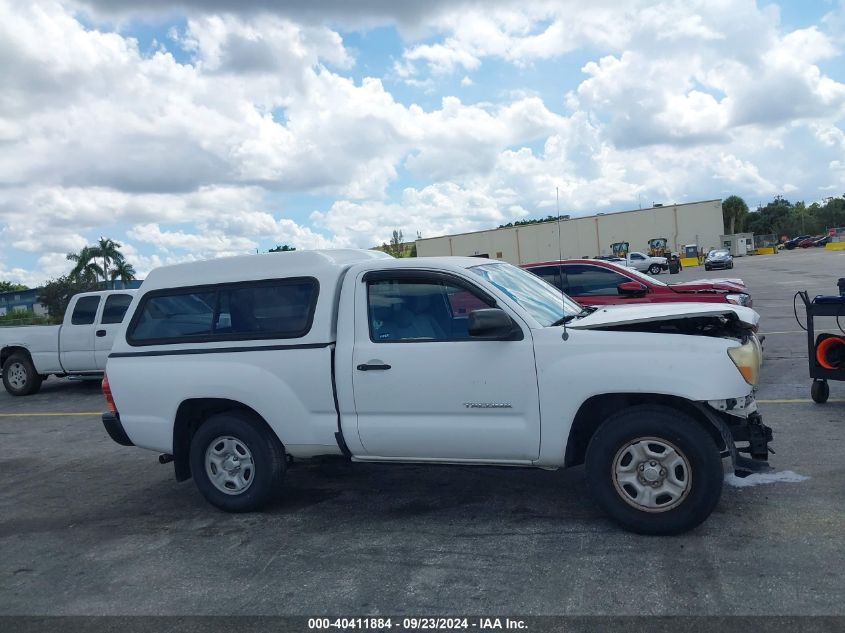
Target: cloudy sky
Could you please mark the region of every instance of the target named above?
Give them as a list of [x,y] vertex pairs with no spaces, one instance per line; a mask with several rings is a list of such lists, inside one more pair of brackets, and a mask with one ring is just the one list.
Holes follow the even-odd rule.
[[167,262],[265,250],[280,242],[303,248],[339,246],[369,247],[388,239],[393,228],[429,237],[555,213],[555,188],[559,188],[561,212],[575,215],[740,194],[753,206],[778,194],[807,202],[845,193],[845,0],[760,3],[744,0],[665,2],[610,1],[324,0],[145,0],[0,1],[0,278],[36,285],[69,269],[64,256],[103,235],[116,239],[140,273]]

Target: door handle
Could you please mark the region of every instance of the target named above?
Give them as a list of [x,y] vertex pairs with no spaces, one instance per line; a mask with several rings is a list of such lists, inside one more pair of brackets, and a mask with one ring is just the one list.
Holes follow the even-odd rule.
[[386,364],[366,363],[357,365],[357,369],[360,371],[381,370],[389,370],[392,366]]
[[97,330],[95,334],[96,334],[97,337],[105,337],[107,333],[106,330],[100,329],[102,330]]

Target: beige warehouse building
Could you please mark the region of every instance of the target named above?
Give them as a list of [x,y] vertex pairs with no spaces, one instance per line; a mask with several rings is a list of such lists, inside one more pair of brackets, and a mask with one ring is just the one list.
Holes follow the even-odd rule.
[[667,238],[669,247],[674,251],[680,251],[683,245],[696,244],[705,251],[720,246],[720,236],[723,232],[723,219],[720,199],[601,214],[563,220],[416,240],[418,256],[468,255],[489,257],[519,264],[558,259],[560,250],[564,258],[592,257],[611,254],[611,243],[629,241],[631,251],[646,251],[651,238]]

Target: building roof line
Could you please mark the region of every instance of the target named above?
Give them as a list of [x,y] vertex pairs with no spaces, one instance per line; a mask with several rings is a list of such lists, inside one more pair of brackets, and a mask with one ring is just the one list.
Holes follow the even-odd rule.
[[[681,203],[664,204],[657,207],[653,206],[640,209],[629,209],[617,211],[603,212],[595,213],[591,215],[572,217],[560,220],[564,222],[568,222],[622,214],[627,213],[650,211],[658,209],[665,209],[712,202],[721,202],[721,198],[712,199]],[[524,226],[535,226],[545,224],[557,223],[559,219],[552,219],[535,222],[529,224],[508,226],[449,234],[426,238],[416,239],[415,243],[432,240],[442,239],[448,237],[457,237],[467,235],[473,235],[520,228]]]

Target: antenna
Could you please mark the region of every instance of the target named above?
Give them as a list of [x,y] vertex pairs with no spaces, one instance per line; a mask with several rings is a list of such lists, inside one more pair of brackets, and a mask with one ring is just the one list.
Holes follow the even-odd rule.
[[[557,217],[558,239],[559,257],[558,262],[558,277],[560,285],[562,316],[565,317],[565,294],[563,289],[562,276],[562,267],[560,263],[562,259],[561,220],[559,205],[559,187],[556,186],[556,207]],[[565,342],[569,337],[566,327],[566,319],[564,317],[563,325],[563,332],[562,337]]]

